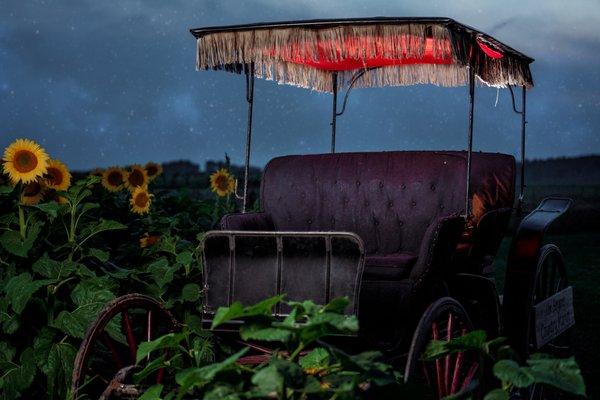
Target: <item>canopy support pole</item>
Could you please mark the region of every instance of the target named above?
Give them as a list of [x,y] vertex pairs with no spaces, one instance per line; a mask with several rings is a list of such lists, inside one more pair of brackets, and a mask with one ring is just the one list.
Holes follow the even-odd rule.
[[331,153],[335,153],[336,131],[336,125],[338,113],[337,112],[337,97],[338,91],[337,72],[332,72],[332,92],[333,96],[332,98],[333,102],[332,115],[332,120],[330,124],[332,129],[331,134]]
[[521,140],[520,147],[521,145],[520,154],[520,191],[518,201],[518,209],[521,209],[524,197],[525,183],[525,168],[526,136],[526,92],[527,90],[525,85],[522,85],[522,108],[519,112],[516,107],[514,94],[512,86],[508,85],[511,96],[513,111],[521,116]]
[[473,66],[468,66],[469,76],[469,106],[468,129],[468,139],[467,162],[466,194],[465,205],[465,214],[467,218],[471,215],[471,178],[472,160],[473,138],[474,103],[475,83],[475,75]]
[[520,209],[524,198],[525,180],[525,157],[526,135],[526,123],[527,125],[526,116],[526,88],[523,84],[522,89],[522,101],[521,122],[521,159],[520,184],[519,205]]
[[248,186],[250,163],[252,132],[253,103],[254,85],[254,65],[252,62],[245,71],[246,83],[246,100],[248,104],[247,127],[245,157],[244,176],[243,203],[242,212],[245,213],[247,208]]

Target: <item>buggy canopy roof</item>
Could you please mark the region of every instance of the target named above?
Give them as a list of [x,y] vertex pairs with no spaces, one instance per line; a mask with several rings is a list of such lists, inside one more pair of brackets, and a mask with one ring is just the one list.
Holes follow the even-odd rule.
[[529,64],[534,60],[486,34],[448,18],[398,18],[378,17],[362,19],[314,20],[199,28],[190,30],[197,39],[197,69],[223,70],[239,73],[253,71],[254,76],[278,82],[325,92],[333,91],[333,76],[337,81],[337,86],[342,89],[358,72],[364,74],[355,84],[359,87],[371,87],[428,84],[443,86],[456,86],[469,85],[468,67],[472,67],[480,81],[488,86],[503,87],[510,85],[533,87]]

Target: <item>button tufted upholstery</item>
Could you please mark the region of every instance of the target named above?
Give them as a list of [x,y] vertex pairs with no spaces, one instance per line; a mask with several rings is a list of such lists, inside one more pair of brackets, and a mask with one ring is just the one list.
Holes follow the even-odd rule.
[[[464,200],[466,188],[466,152],[394,151],[285,156],[272,159],[265,168],[261,189],[262,212],[226,215],[221,222],[222,229],[234,230],[321,231],[347,231],[356,233],[363,239],[367,256],[365,262],[365,279],[394,280],[419,277],[412,269],[425,273],[428,268],[422,259],[428,254],[430,243],[424,243],[436,234],[436,225],[445,217],[464,213]],[[473,153],[472,186],[474,213],[480,219],[494,210],[512,207],[514,196],[514,158],[508,155],[487,153]]]

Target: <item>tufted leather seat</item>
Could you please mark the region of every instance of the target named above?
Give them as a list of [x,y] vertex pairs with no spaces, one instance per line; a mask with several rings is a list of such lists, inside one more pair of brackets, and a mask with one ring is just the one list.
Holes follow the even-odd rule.
[[[466,152],[396,151],[392,152],[349,153],[287,156],[272,159],[265,168],[261,188],[261,212],[225,215],[220,223],[223,230],[325,231],[348,231],[358,234],[364,242],[366,255],[360,300],[361,324],[369,324],[376,315],[367,311],[381,306],[382,298],[395,304],[408,293],[413,293],[429,275],[445,267],[450,268],[458,244],[466,258],[476,255],[482,257],[496,249],[504,233],[514,198],[515,161],[512,156],[488,153],[474,153],[472,162],[473,232],[481,232],[485,238],[474,238],[465,234],[465,221],[458,216],[464,213],[464,201],[466,190]],[[458,264],[464,265],[464,257]],[[375,325],[387,322],[375,321]]]

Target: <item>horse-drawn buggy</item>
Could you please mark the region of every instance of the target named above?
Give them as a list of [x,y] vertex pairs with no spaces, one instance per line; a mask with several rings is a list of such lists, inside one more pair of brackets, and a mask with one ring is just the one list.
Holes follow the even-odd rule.
[[[477,358],[455,357],[442,362],[424,363],[420,356],[431,339],[450,340],[475,329],[484,329],[490,337],[506,336],[513,347],[524,357],[538,349],[552,353],[568,350],[568,334],[573,325],[572,290],[568,284],[562,255],[556,246],[544,243],[544,234],[549,225],[570,207],[570,199],[546,198],[535,210],[523,217],[527,90],[533,86],[529,57],[478,30],[446,18],[369,18],[365,19],[317,20],[204,28],[190,30],[197,40],[197,69],[223,70],[245,75],[248,116],[242,212],[223,216],[219,229],[207,233],[200,245],[203,253],[203,319],[209,323],[217,308],[238,301],[249,304],[284,292],[289,300],[311,300],[323,304],[342,295],[351,300],[346,313],[359,315],[360,333],[350,341],[352,349],[377,349],[404,373],[405,379],[424,379],[438,398],[461,392],[482,368]],[[468,110],[465,151],[397,151],[336,153],[336,119],[343,114],[352,87],[406,86],[415,84],[430,84],[447,87],[467,86]],[[265,167],[260,190],[260,212],[247,212],[248,178],[252,139],[252,120],[255,77],[332,94],[331,152],[323,154],[293,155],[274,158]],[[156,301],[134,293],[111,302],[90,329],[78,353],[73,378],[73,393],[86,393],[95,372],[88,366],[97,346],[113,356],[102,367],[116,377],[104,385],[104,399],[117,392],[135,358],[137,345],[177,326],[173,317]],[[476,84],[509,89],[514,110],[520,117],[520,164],[512,155],[473,151],[473,123]],[[514,215],[520,223],[514,234],[508,257],[503,297],[496,292],[492,263]],[[263,362],[269,355],[269,346],[253,345],[254,352],[239,362]],[[106,333],[109,325],[120,327],[127,344],[113,342]],[[513,87],[522,89],[520,109],[516,105]],[[278,316],[287,314],[283,305],[276,308]],[[338,105],[338,93],[344,89],[346,95]]]

